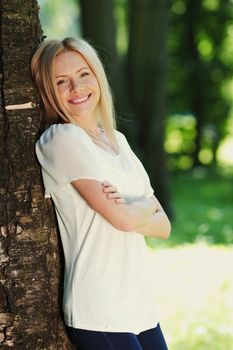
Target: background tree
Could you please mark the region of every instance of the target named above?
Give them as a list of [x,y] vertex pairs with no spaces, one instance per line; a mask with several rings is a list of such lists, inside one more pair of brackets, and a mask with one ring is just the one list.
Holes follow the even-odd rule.
[[168,6],[168,2],[163,0],[155,1],[131,0],[129,3],[129,21],[130,25],[129,36],[128,63],[129,85],[133,105],[136,117],[133,126],[137,126],[136,143],[145,166],[149,173],[153,187],[160,200],[167,212],[170,212],[169,204],[168,181],[164,148],[164,132],[166,113],[166,52],[167,26]]
[[1,163],[0,182],[0,288],[0,347],[5,349],[28,350],[45,349],[49,350],[72,349],[64,333],[60,309],[59,286],[60,267],[59,252],[53,212],[43,198],[39,168],[34,156],[34,146],[40,122],[38,110],[31,107],[31,101],[36,101],[36,95],[31,83],[29,65],[32,52],[42,38],[42,33],[38,17],[38,6],[36,0],[14,1],[1,0],[1,23],[1,57],[0,66],[1,80],[0,135],[1,139],[0,150]]

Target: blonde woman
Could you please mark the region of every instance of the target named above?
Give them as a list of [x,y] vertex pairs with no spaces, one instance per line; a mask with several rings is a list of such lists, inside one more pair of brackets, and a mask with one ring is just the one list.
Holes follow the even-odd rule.
[[153,349],[163,350],[167,348],[158,320],[157,309],[153,293],[153,278],[149,271],[149,255],[144,236],[151,236],[166,239],[170,233],[170,223],[163,209],[153,193],[148,176],[141,163],[131,149],[124,135],[116,130],[112,97],[103,67],[93,47],[85,41],[80,39],[67,38],[61,41],[57,40],[43,42],[36,51],[31,62],[32,75],[41,97],[41,106],[45,123],[47,127],[36,144],[36,153],[41,166],[46,198],[52,198],[55,208],[65,256],[64,290],[63,301],[64,318],[72,341],[81,350],[102,350],[109,349],[132,350]]

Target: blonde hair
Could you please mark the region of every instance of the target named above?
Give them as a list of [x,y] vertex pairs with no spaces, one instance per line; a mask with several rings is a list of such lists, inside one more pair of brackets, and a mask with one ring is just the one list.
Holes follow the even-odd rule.
[[63,40],[46,40],[41,43],[34,54],[31,61],[31,70],[33,79],[41,97],[42,113],[44,121],[48,124],[53,124],[61,122],[68,122],[77,123],[65,110],[60,100],[54,74],[54,62],[57,55],[62,52],[67,51],[75,51],[81,54],[88,64],[96,77],[100,88],[100,101],[98,107],[98,122],[115,146],[117,145],[114,130],[116,127],[116,123],[115,114],[111,92],[103,66],[94,48],[86,41],[82,39],[66,38]]

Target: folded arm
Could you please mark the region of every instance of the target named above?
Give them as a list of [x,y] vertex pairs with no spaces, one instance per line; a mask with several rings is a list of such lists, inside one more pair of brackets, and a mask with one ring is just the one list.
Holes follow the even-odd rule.
[[155,203],[152,199],[148,198],[140,199],[131,203],[126,203],[118,193],[114,190],[110,189],[115,187],[107,186],[108,190],[105,193],[106,187],[103,182],[102,184],[100,181],[88,179],[80,179],[72,182],[74,187],[87,202],[89,206],[101,215],[116,228],[119,230],[128,232],[133,231],[137,231],[137,229],[144,227],[155,211],[156,208]]
[[[142,234],[146,236],[155,237],[164,239],[168,238],[170,234],[171,228],[170,222],[166,214],[161,205],[157,199],[153,194],[150,199],[154,204],[154,211],[147,221],[141,226],[137,227],[135,231]],[[108,198],[115,198],[116,203],[121,203],[125,202],[125,197],[118,193],[116,187],[107,182],[107,181],[103,183],[104,187],[104,192],[107,194]],[[145,202],[149,199],[145,197],[141,197],[140,200],[141,203]],[[132,202],[132,204],[136,202]]]

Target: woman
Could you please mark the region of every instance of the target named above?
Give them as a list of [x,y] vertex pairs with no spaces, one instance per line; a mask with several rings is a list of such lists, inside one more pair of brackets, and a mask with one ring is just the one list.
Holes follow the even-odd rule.
[[115,349],[139,350],[144,349],[167,349],[158,321],[156,306],[153,301],[152,283],[148,265],[149,255],[144,236],[167,238],[170,232],[170,223],[163,209],[153,193],[148,176],[141,163],[130,148],[124,135],[116,130],[111,94],[103,67],[94,49],[84,40],[69,38],[59,41],[55,40],[43,42],[33,56],[31,65],[33,78],[40,94],[45,123],[49,125],[36,144],[36,154],[41,165],[46,198],[52,198],[55,206],[65,257],[65,265],[63,307],[65,321],[74,344],[81,350],[98,349],[98,350]]

